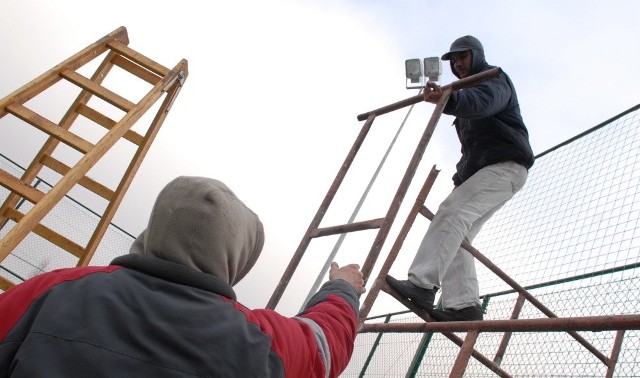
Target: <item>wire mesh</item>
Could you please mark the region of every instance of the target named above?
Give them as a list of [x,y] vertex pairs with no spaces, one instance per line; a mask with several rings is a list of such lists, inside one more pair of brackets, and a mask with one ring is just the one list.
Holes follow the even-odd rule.
[[[640,179],[640,106],[637,106],[539,155],[530,171],[527,183],[523,189],[488,221],[473,242],[474,246],[559,317],[576,317],[640,313],[640,198],[637,190]],[[424,334],[386,333],[382,337],[388,347],[375,349],[369,366],[358,365],[362,355],[370,355],[376,334],[358,334],[354,358],[342,377],[448,377],[460,348],[442,334],[433,334],[421,358],[413,359],[417,351],[416,339],[421,340]],[[513,334],[500,367],[513,377],[603,377],[608,373],[605,364],[565,332],[522,332]],[[508,285],[481,264],[477,264],[481,293],[488,303],[485,319],[507,319],[511,316],[517,296]],[[640,331],[628,330],[625,334],[613,377],[640,377],[640,367],[637,363],[640,346]],[[611,356],[616,332],[578,332],[605,356]],[[503,334],[486,332],[479,335],[475,349],[491,359],[495,356]],[[470,377],[496,377],[495,373],[472,357],[464,374]],[[547,317],[527,301],[519,314],[521,319]],[[390,317],[390,322],[422,322],[421,318],[403,313]],[[389,361],[403,361],[393,365]],[[456,334],[464,339],[465,333]]]

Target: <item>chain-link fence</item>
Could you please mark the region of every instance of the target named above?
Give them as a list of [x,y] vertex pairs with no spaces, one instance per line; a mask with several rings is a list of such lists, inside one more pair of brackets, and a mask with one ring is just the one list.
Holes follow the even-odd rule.
[[[539,155],[530,172],[526,186],[489,221],[473,242],[474,246],[551,310],[559,317],[578,317],[640,313],[640,198],[637,191],[640,180],[640,109],[639,105]],[[448,377],[460,348],[441,334],[403,333],[364,333],[357,336],[355,353],[343,377]],[[566,332],[522,332],[513,334],[500,367],[515,377],[605,377],[607,366]],[[487,307],[486,319],[507,319],[511,316],[517,296],[511,288],[481,264],[477,264],[481,292]],[[626,331],[615,370],[614,377],[640,377],[640,331]],[[584,338],[606,356],[610,356],[614,347],[615,332],[579,332]],[[495,355],[502,339],[502,333],[480,333],[475,349],[490,358]],[[408,311],[366,320],[369,322],[422,322],[421,318]],[[475,377],[496,377],[487,367],[472,358],[464,376]],[[521,320],[547,317],[532,305],[527,303],[520,314]]]

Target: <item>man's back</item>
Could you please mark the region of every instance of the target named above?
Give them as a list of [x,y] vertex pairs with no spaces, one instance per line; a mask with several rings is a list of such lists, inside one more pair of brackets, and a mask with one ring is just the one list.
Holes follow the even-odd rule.
[[284,376],[282,361],[270,348],[271,339],[259,330],[258,326],[247,321],[245,314],[235,308],[236,302],[210,291],[164,280],[130,269],[109,267],[78,279],[72,278],[84,272],[83,268],[69,270],[66,280],[38,295],[0,346],[0,354],[10,353],[14,346],[19,347],[12,367],[0,366],[2,371],[12,370],[11,377],[33,377],[37,376],[58,377],[120,377],[124,376],[173,377],[209,376],[214,372],[219,376]]

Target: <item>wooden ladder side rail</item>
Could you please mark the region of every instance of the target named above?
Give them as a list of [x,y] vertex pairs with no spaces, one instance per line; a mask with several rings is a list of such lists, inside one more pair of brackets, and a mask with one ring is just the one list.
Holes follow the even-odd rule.
[[[95,164],[131,127],[162,95],[170,86],[178,80],[180,72],[173,72],[173,74],[165,77],[154,86],[151,91],[144,96],[134,108],[130,111],[110,130],[104,135],[91,151],[84,155],[70,171],[50,190],[45,198],[36,204],[20,223],[11,229],[0,242],[0,262],[6,257],[28,233],[32,229],[42,220],[47,213]],[[186,65],[186,61],[179,63],[179,67]]]
[[[45,90],[62,79],[60,72],[68,67],[80,67],[107,50],[106,43],[111,40],[123,40],[128,44],[128,38],[125,27],[121,27],[55,67],[0,101],[0,118],[7,114],[7,107],[15,103],[22,104]],[[41,170],[43,165],[42,161],[45,156],[51,156],[60,141],[61,134],[51,134],[22,176],[22,181],[26,183],[33,182]],[[79,114],[76,109],[86,104],[93,95],[83,89],[57,126],[61,133],[69,129]],[[110,61],[116,53],[110,51],[92,76],[92,80],[100,84],[114,65]],[[0,207],[0,229],[4,227],[8,219],[3,216],[4,210],[15,207],[21,197],[11,192]]]
[[[171,106],[179,93],[188,75],[188,63],[184,58],[175,68],[167,73],[167,85],[161,90],[167,92],[165,98],[149,127],[141,143],[135,153],[115,192],[103,214],[94,232],[85,248],[83,256],[79,260],[76,266],[86,266],[90,261],[112,220],[122,200],[139,168],[151,145],[167,116]],[[117,124],[114,129],[118,127]]]

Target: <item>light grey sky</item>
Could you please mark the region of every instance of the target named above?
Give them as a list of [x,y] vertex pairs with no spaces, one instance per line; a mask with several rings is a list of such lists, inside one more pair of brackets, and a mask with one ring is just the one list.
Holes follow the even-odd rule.
[[[0,98],[6,95],[119,26],[127,26],[131,47],[170,68],[184,57],[189,61],[190,76],[113,221],[135,235],[144,228],[157,192],[177,175],[199,175],[217,178],[227,183],[262,218],[268,236],[262,257],[250,275],[236,287],[240,299],[250,307],[264,307],[362,126],[356,115],[417,94],[405,88],[404,59],[440,56],[457,37],[471,33],[483,42],[488,63],[503,67],[515,84],[535,153],[545,150],[639,103],[640,93],[634,69],[640,59],[640,31],[637,25],[640,1],[457,1],[259,1],[209,2],[186,0],[178,3],[164,0],[91,2],[84,1],[0,0],[0,44],[2,48]],[[358,220],[383,217],[434,106],[422,102],[415,107],[378,182],[382,189],[373,191]],[[405,110],[376,119],[371,135],[360,153],[363,168],[344,184],[352,194],[337,198],[322,227],[346,222],[405,114]],[[442,170],[431,200],[433,209],[451,188],[450,177],[460,152],[450,117],[442,117],[405,202],[409,207],[432,164]],[[278,310],[296,312],[336,239],[318,242],[292,282],[293,293],[284,295]],[[371,243],[346,242],[336,260],[341,264],[363,261]],[[22,145],[3,135],[0,122],[0,152],[26,165]],[[402,276],[416,244],[407,242],[405,256],[394,265],[394,272]],[[455,80],[444,61],[442,85]],[[383,255],[393,243],[393,233],[383,248]],[[400,225],[404,220],[402,211],[395,222]],[[380,312],[402,309],[384,306]]]

